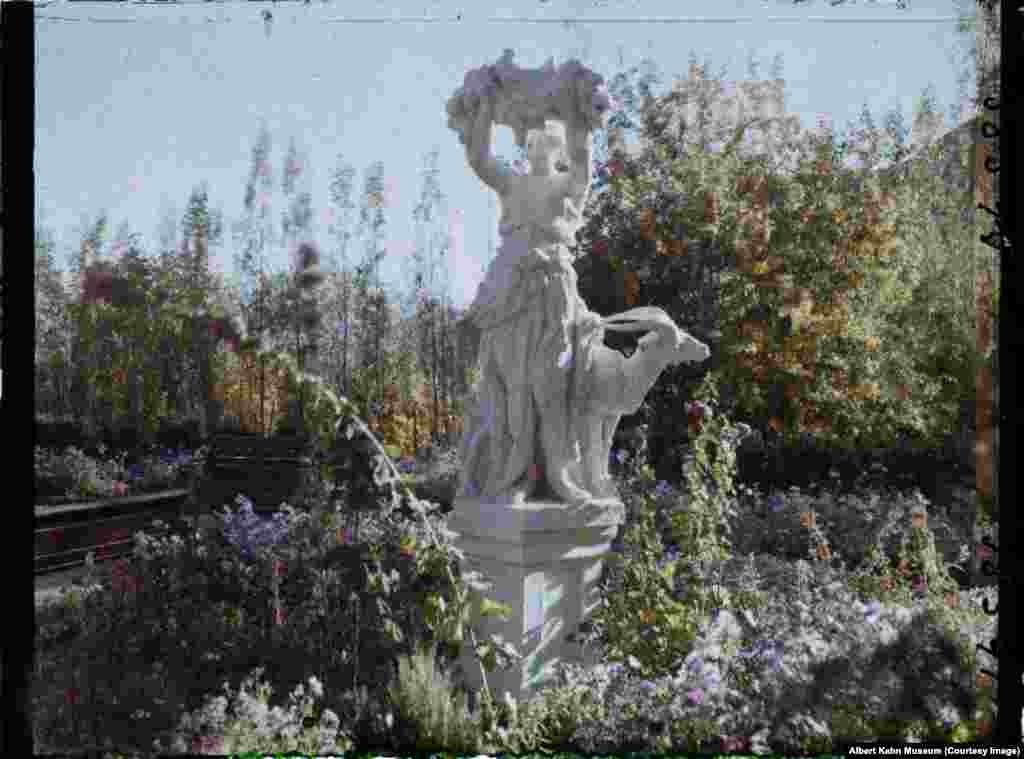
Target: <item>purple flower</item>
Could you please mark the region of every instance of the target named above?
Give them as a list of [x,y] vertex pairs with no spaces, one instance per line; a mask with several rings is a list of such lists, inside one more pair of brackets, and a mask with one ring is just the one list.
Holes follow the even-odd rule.
[[753,658],[757,657],[766,660],[769,671],[777,671],[782,668],[783,654],[783,644],[777,640],[773,640],[757,639],[749,648],[740,650],[737,655],[741,658]]
[[878,622],[880,618],[881,604],[878,600],[873,600],[865,606],[865,620],[867,623],[872,625]]
[[687,700],[690,704],[697,705],[704,703],[705,697],[705,692],[701,689],[697,688],[686,691],[686,696]]
[[222,517],[225,538],[246,556],[251,559],[256,557],[262,549],[279,544],[287,538],[290,528],[287,515],[277,514],[273,519],[264,520],[255,515],[251,501],[244,496],[240,496],[235,500],[239,505],[239,509]]
[[769,509],[772,513],[779,513],[785,509],[785,499],[783,495],[775,493],[768,497],[767,502]]
[[628,452],[623,449],[619,449],[614,451],[613,455],[620,465],[624,464],[628,458]]
[[144,479],[146,474],[146,468],[144,464],[135,464],[127,468],[127,479],[131,481],[138,481]]
[[714,691],[720,687],[722,680],[721,674],[716,667],[708,668],[704,673],[704,689],[701,691]]
[[694,675],[698,675],[703,671],[705,664],[703,659],[697,652],[693,652],[687,656],[684,663],[689,673]]
[[742,649],[737,652],[737,656],[740,658],[751,658],[760,655],[767,646],[766,640],[759,639],[753,642],[750,647]]
[[654,492],[655,498],[667,498],[675,495],[675,489],[667,482],[659,480],[656,485]]
[[665,552],[661,559],[658,560],[657,567],[661,569],[670,564],[679,560],[681,553],[678,549],[672,548]]

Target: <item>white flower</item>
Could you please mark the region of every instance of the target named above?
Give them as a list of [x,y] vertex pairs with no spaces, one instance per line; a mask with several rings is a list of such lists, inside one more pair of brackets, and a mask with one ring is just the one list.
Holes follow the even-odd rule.
[[238,703],[236,707],[236,711],[240,720],[250,722],[257,725],[263,724],[268,714],[268,708],[266,704],[254,698],[249,693],[245,692],[238,695]]
[[340,724],[340,720],[337,714],[333,711],[329,709],[325,709],[321,714],[320,723],[321,727],[326,730],[337,730]]
[[314,699],[319,699],[323,697],[323,688],[322,684],[315,676],[311,676],[308,680],[310,690],[313,695]]

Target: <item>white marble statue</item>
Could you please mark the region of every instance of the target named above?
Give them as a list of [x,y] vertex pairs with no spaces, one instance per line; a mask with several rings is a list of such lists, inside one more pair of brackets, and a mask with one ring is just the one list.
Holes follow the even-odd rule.
[[[605,124],[610,103],[600,77],[574,61],[555,69],[551,63],[543,69],[519,69],[508,52],[499,63],[472,71],[448,104],[449,125],[460,133],[469,163],[479,178],[501,197],[500,245],[468,314],[482,330],[479,357],[481,376],[467,417],[460,453],[463,470],[459,497],[505,500],[515,504],[540,499],[577,505],[617,497],[607,472],[612,435],[622,415],[635,412],[664,368],[672,363],[705,361],[709,354],[707,347],[680,330],[660,308],[641,308],[606,318],[589,310],[579,295],[569,247],[574,244],[591,182],[592,130]],[[521,176],[502,169],[490,151],[495,122],[528,129],[527,150],[531,173]],[[629,359],[602,344],[605,330],[649,332]],[[556,171],[556,159],[565,158],[569,171]]]

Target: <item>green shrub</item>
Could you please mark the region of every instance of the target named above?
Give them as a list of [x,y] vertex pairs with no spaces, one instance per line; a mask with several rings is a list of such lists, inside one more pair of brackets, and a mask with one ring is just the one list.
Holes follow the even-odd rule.
[[397,682],[393,682],[387,691],[395,711],[394,747],[398,750],[476,752],[480,750],[479,725],[467,709],[465,693],[453,693],[450,680],[437,671],[433,650],[424,648],[411,655],[399,658]]
[[698,391],[698,397],[708,400],[693,403],[694,426],[697,430],[693,450],[684,467],[684,479],[687,487],[685,508],[675,509],[670,516],[669,534],[678,557],[666,561],[665,546],[657,530],[652,470],[637,460],[624,493],[632,517],[625,529],[623,555],[612,554],[600,604],[586,624],[587,632],[576,637],[586,645],[599,642],[604,660],[620,663],[637,660],[640,675],[654,676],[672,671],[691,651],[698,630],[713,609],[727,603],[720,593],[713,592],[704,579],[711,564],[729,557],[726,517],[734,513],[735,446],[739,431],[711,409],[716,404],[716,389],[712,380],[706,379]]

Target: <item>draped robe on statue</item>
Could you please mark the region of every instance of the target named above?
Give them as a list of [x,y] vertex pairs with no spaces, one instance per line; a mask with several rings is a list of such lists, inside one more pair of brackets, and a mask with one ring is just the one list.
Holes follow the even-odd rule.
[[[476,389],[476,406],[468,415],[460,453],[464,468],[461,497],[495,497],[516,492],[573,503],[616,496],[607,473],[607,451],[619,415],[587,419],[584,406],[592,390],[589,372],[599,345],[603,348],[603,318],[589,310],[577,292],[577,278],[567,246],[579,225],[579,214],[553,180],[545,189],[532,177],[518,177],[510,197],[504,199],[501,245],[470,308],[470,316],[482,331],[479,354],[480,379]],[[531,492],[531,465],[541,488],[546,483],[551,492]]]

